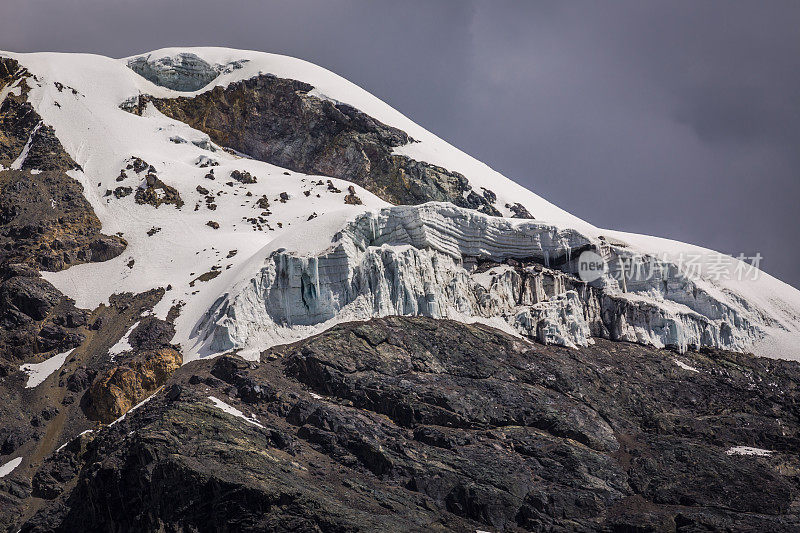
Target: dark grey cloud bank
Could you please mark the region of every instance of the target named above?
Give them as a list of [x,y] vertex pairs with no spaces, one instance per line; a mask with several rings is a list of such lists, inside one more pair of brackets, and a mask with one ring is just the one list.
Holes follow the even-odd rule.
[[761,252],[763,269],[800,288],[800,3],[793,1],[588,2],[348,1],[235,1],[1,0],[0,5],[0,49],[19,51],[82,51],[120,57],[166,46],[217,45],[285,53],[320,64],[358,83],[437,134],[562,207],[599,226],[675,238],[734,254]]

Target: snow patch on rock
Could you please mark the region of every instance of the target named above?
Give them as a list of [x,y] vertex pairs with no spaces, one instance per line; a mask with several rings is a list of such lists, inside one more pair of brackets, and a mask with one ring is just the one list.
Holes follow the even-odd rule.
[[28,378],[25,388],[33,388],[44,382],[49,376],[61,368],[72,351],[72,349],[65,352],[57,354],[40,363],[33,363],[23,364],[19,369],[28,374]]
[[254,415],[250,417],[245,416],[241,411],[219,399],[213,396],[207,397],[213,402],[215,407],[226,413],[241,419],[254,426],[264,429],[264,426],[257,421]]
[[677,359],[674,359],[675,364],[681,368],[685,370],[697,373],[701,372],[700,371],[694,367],[691,366]]
[[0,466],[0,479],[6,476],[9,474],[21,464],[23,457],[19,457],[14,459],[13,459],[4,464]]
[[726,451],[726,455],[735,455],[756,456],[767,457],[773,454],[773,451],[769,450],[746,446],[735,446],[737,447],[732,447]]

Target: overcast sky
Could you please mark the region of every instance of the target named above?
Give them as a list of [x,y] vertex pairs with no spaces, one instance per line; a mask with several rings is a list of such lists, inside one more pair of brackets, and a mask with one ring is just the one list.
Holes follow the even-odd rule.
[[736,255],[762,253],[763,269],[800,288],[800,1],[727,1],[611,2],[393,1],[115,0],[0,0],[0,49],[15,51],[81,51],[120,57],[167,46],[216,45],[283,53],[321,64],[359,84],[433,132],[563,208],[599,226],[678,239]]

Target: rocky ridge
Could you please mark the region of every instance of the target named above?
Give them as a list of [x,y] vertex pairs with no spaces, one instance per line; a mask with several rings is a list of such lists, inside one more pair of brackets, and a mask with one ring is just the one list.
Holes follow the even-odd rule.
[[[177,372],[161,392],[113,426],[75,440],[51,458],[33,480],[33,495],[45,499],[39,511],[27,519],[21,531],[67,531],[77,524],[94,529],[141,530],[408,531],[600,531],[795,530],[798,526],[797,414],[793,406],[800,376],[797,364],[710,350],[678,356],[674,352],[605,341],[581,350],[530,344],[487,327],[433,319],[393,317],[343,325],[299,343],[265,351],[260,362],[247,362],[232,356],[190,363]],[[752,455],[741,445],[765,450]]]
[[[308,83],[269,75],[262,75],[223,87],[219,86],[195,96],[166,99],[142,95],[134,102],[126,103],[125,109],[139,114],[149,103],[166,115],[209,135],[216,144],[228,147],[260,160],[299,172],[336,177],[356,183],[393,204],[417,204],[429,201],[447,201],[492,215],[502,214],[494,205],[496,198],[491,191],[475,192],[464,176],[441,167],[392,153],[393,148],[415,142],[404,131],[386,125],[349,105],[332,101],[308,94],[315,88]],[[517,213],[523,217],[527,212],[524,208]]]
[[[109,350],[122,337],[133,318],[149,311],[164,294],[163,289],[139,295],[119,294],[107,304],[93,310],[82,309],[41,276],[40,271],[58,271],[82,263],[107,261],[120,255],[128,245],[122,237],[101,234],[101,224],[76,177],[83,171],[62,147],[53,128],[45,123],[29,101],[29,91],[43,83],[13,59],[0,58],[0,403],[0,463],[18,457],[22,468],[34,471],[59,444],[59,439],[65,440],[94,425],[91,419],[109,422],[124,413],[131,405],[123,405],[117,412],[86,394],[89,385],[97,398],[110,399],[126,395],[128,388],[136,389],[126,400],[138,401],[157,389],[180,364],[180,353],[168,345],[174,330],[156,348],[135,343],[115,361],[108,358]],[[30,480],[24,476],[18,480],[0,479],[0,528],[4,529],[13,521],[20,503],[30,498]],[[126,376],[123,387],[113,391],[109,384],[120,385],[120,380],[101,380],[107,375],[119,376],[121,369],[135,367],[140,373]],[[57,92],[68,98],[81,98],[75,89],[56,83]],[[167,365],[158,364],[167,354],[173,361]]]

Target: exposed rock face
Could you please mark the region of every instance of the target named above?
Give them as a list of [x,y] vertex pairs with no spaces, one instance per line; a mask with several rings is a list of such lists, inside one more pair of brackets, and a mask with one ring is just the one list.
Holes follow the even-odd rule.
[[57,170],[34,173],[30,171],[5,170],[0,172],[0,262],[31,262],[44,270],[57,271],[78,263],[104,261],[120,255],[126,247],[126,241],[118,236],[107,236],[100,233],[101,225],[88,202],[84,198],[81,185],[62,171]]
[[32,133],[41,120],[27,99],[29,88],[26,82],[30,75],[25,68],[21,67],[17,61],[9,58],[0,58],[0,93],[3,97],[0,101],[0,163],[5,167],[10,167],[23,152]]
[[234,170],[231,174],[231,178],[243,184],[249,184],[256,183],[257,181],[256,177],[252,176],[249,172],[245,171]]
[[314,87],[304,82],[263,75],[223,87],[218,87],[191,98],[159,99],[142,96],[136,105],[130,105],[125,108],[138,113],[150,101],[163,113],[208,134],[216,144],[229,147],[260,160],[301,172],[331,176],[352,181],[388,201],[397,204],[418,204],[430,201],[447,201],[492,215],[501,215],[490,199],[473,191],[466,178],[459,173],[392,153],[392,149],[413,141],[405,132],[382,123],[346,104],[333,102],[308,94]]
[[[113,426],[75,441],[50,459],[33,479],[33,493],[49,500],[21,527],[22,531],[68,530],[78,524],[87,529],[123,531],[192,530],[287,531],[600,531],[797,530],[800,520],[792,503],[798,495],[798,441],[800,426],[795,406],[800,369],[796,363],[711,351],[684,354],[607,341],[579,350],[529,344],[489,328],[440,320],[395,317],[339,326],[305,341],[265,352],[259,364],[230,357],[195,362],[178,371],[160,394]],[[736,447],[744,444],[768,450],[764,456],[739,454]]]
[[48,354],[52,351],[64,351],[79,345],[85,337],[77,330],[86,323],[86,312],[75,308],[74,303],[63,295],[47,281],[39,277],[37,272],[30,270],[23,265],[8,265],[0,271],[0,365],[4,362],[12,363],[13,372],[18,370],[19,362],[25,360],[30,361],[39,354]]
[[109,423],[117,419],[158,389],[174,371],[180,367],[182,360],[181,353],[173,348],[161,348],[139,352],[120,366],[110,369],[96,379],[87,393],[87,412],[90,417],[105,423]]
[[508,208],[514,213],[512,217],[513,218],[533,219],[535,218],[525,207],[518,203],[513,204],[509,204],[505,206]]
[[[149,310],[163,294],[163,290],[136,295],[126,294],[112,296],[108,304],[92,311],[79,309],[28,265],[8,264],[0,268],[0,405],[0,448],[0,465],[21,456],[24,462],[12,475],[0,479],[0,530],[5,531],[18,522],[30,502],[31,478],[48,455],[75,436],[97,425],[85,417],[81,399],[97,375],[102,375],[110,365],[109,349],[138,321],[143,313]],[[58,366],[50,367],[40,384],[30,385],[29,374],[22,370],[23,363],[42,363],[66,352]],[[170,332],[168,327],[166,333],[147,333],[144,338],[162,338]]]
[[180,367],[183,361],[179,347],[171,345],[170,342],[175,333],[174,327],[171,323],[152,317],[147,317],[138,322],[128,336],[128,343],[132,350],[117,357],[120,364],[109,366],[95,379],[84,398],[83,407],[90,418],[105,423],[114,421],[140,402],[148,397],[167,381],[174,371]]
[[309,326],[324,329],[326,321],[394,315],[420,315],[435,318],[492,318],[504,320],[512,329],[542,342],[570,346],[587,346],[591,335],[684,350],[699,345],[746,351],[763,334],[760,328],[770,320],[737,300],[720,299],[688,279],[674,265],[662,264],[660,276],[646,281],[629,281],[622,287],[614,271],[590,285],[577,278],[577,259],[581,250],[594,249],[608,257],[612,271],[620,258],[653,261],[623,248],[588,238],[573,230],[561,230],[540,222],[519,223],[441,204],[398,206],[361,216],[340,232],[330,248],[316,257],[301,257],[279,250],[270,255],[265,265],[251,280],[218,299],[199,328],[215,351],[275,342]]
[[64,151],[51,126],[43,124],[41,118],[27,99],[31,75],[13,59],[0,57],[0,92],[3,96],[0,100],[0,165],[14,169],[60,170],[64,171],[79,168]]
[[0,57],[0,92],[6,96],[0,102],[0,165],[6,168],[0,172],[0,264],[15,262],[31,262],[45,270],[61,270],[73,264],[106,260],[120,254],[127,245],[120,237],[103,236],[100,232],[100,223],[83,195],[83,187],[65,172],[79,168],[64,150],[50,126],[43,124],[41,118],[27,100],[28,82],[33,78],[14,60]]
[[175,188],[168,185],[162,181],[154,173],[148,173],[143,184],[136,189],[135,199],[136,203],[143,204],[148,204],[157,208],[163,204],[171,204],[178,208],[182,207],[184,203],[179,193]]

